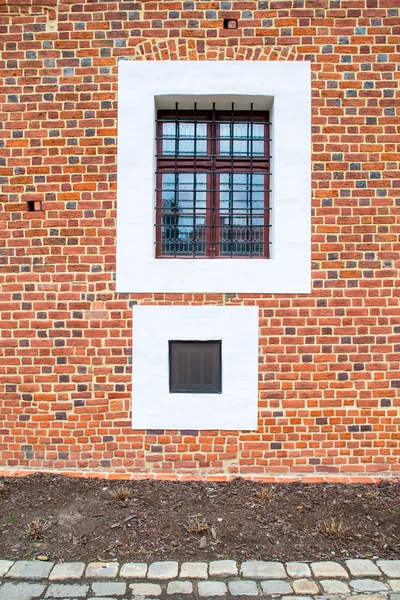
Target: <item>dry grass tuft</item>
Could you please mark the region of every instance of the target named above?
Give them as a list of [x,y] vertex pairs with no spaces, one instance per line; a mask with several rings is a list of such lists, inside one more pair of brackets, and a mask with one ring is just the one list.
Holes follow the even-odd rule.
[[274,489],[272,486],[264,485],[258,489],[256,494],[257,498],[264,501],[269,502],[273,499],[274,495]]
[[189,516],[187,522],[185,526],[186,530],[190,533],[200,533],[208,530],[208,524],[204,517],[203,518],[199,512],[197,514]]
[[44,538],[46,532],[51,528],[51,524],[46,518],[40,517],[33,520],[29,525],[27,529],[27,536],[34,540],[40,540]]
[[132,493],[130,489],[126,486],[118,486],[113,492],[113,499],[117,501],[125,501],[131,497]]
[[378,499],[380,496],[380,491],[378,487],[372,486],[370,490],[367,493],[368,496],[373,499]]
[[346,536],[347,529],[344,525],[342,521],[339,520],[334,517],[332,517],[329,521],[324,521],[320,527],[320,531],[324,534],[329,537],[334,537],[338,538]]

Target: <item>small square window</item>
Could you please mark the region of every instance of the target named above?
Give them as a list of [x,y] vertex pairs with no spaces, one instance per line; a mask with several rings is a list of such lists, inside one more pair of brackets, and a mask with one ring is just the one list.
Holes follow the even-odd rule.
[[237,29],[238,27],[238,23],[237,19],[233,19],[225,18],[223,22],[223,28],[226,29]]
[[169,341],[169,357],[170,393],[221,393],[221,341]]
[[27,200],[27,211],[32,212],[37,211],[41,211],[42,209],[42,202],[40,201]]

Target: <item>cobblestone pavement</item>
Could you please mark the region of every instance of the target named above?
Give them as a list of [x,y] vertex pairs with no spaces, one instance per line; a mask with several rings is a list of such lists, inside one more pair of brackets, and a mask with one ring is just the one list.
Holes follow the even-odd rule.
[[0,600],[104,600],[165,599],[176,600],[200,598],[234,598],[240,600],[258,597],[266,599],[287,600],[341,600],[349,597],[353,600],[400,600],[400,560],[384,560],[354,559],[342,563],[331,561],[281,563],[277,562],[249,561],[239,564],[232,560],[180,563],[173,561],[147,563],[127,563],[121,566],[117,562],[84,564],[79,562],[54,564],[49,562],[0,560]]

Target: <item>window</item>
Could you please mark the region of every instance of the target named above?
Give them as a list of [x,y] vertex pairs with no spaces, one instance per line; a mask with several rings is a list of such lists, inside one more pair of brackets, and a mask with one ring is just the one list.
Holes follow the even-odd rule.
[[157,149],[156,254],[157,258],[269,258],[270,203],[269,198],[270,164],[269,150],[270,146],[269,111],[254,111],[251,103],[248,111],[236,110],[233,102],[230,111],[217,111],[214,104],[212,110],[198,110],[195,102],[192,110],[180,110],[177,102],[175,110],[157,111]]
[[169,341],[170,393],[221,393],[221,341]]

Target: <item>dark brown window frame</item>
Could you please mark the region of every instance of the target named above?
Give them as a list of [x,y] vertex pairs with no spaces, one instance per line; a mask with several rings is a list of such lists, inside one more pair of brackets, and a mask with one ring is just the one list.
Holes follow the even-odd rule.
[[[158,110],[156,133],[157,133],[156,208],[155,224],[156,258],[198,259],[205,258],[256,258],[261,259],[270,257],[270,210],[270,131],[269,112],[250,110],[235,110],[233,105],[231,111],[216,111],[215,107],[211,110],[180,110],[177,105],[175,110]],[[162,218],[169,214],[163,210],[162,199],[162,177],[164,173],[174,174],[183,173],[206,174],[205,247],[205,254],[191,253],[184,254],[172,253],[163,253],[162,230],[164,226]],[[220,205],[220,174],[264,174],[264,189],[263,225],[242,226],[249,230],[251,235],[249,243],[250,250],[248,254],[222,254],[220,250],[222,244],[229,244],[229,242],[222,242],[219,233],[223,227],[220,223],[221,210]],[[228,155],[220,155],[220,144],[219,125],[223,122],[229,124],[243,122],[264,124],[264,156],[251,155],[245,156],[236,155],[232,152]],[[163,124],[166,122],[176,123],[181,122],[206,123],[207,154],[181,155],[175,153],[171,155],[163,154]],[[261,242],[252,239],[254,229],[262,230],[263,237]],[[257,243],[262,245],[263,253],[253,253],[253,246]],[[251,205],[250,213],[236,214],[236,216],[253,218]],[[194,220],[197,214],[185,213]],[[234,214],[233,209],[229,216],[233,218]]]

